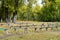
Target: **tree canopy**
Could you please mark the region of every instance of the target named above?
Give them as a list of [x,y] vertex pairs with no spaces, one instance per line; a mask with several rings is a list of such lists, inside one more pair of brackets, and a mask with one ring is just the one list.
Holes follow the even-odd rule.
[[2,18],[3,22],[5,20],[14,20],[12,21],[16,20],[20,20],[31,21],[42,21],[47,22],[60,21],[60,0],[42,0],[42,3],[40,4],[44,5],[42,7],[38,4],[38,0],[0,0],[0,21]]

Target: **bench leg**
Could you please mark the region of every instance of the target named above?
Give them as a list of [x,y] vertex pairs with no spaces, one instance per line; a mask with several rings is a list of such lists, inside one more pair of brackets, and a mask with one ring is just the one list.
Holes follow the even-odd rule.
[[58,27],[55,28],[58,30]]
[[42,28],[39,29],[42,30]]
[[50,29],[53,30],[53,27]]
[[46,26],[46,31],[48,31],[48,28]]

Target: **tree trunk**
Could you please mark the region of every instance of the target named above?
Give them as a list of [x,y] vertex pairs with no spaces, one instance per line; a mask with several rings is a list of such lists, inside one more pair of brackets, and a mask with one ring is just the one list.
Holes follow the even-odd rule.
[[18,1],[20,0],[15,0],[15,5],[14,6],[15,12],[13,13],[13,17],[12,20],[13,18],[12,22],[15,23],[16,23],[17,17],[17,13]]
[[0,17],[0,22],[2,22],[2,17]]
[[15,23],[16,23],[17,17],[17,12],[16,10],[13,14],[12,22]]
[[8,8],[5,7],[5,18],[7,23],[11,22],[10,21],[10,18],[8,12]]

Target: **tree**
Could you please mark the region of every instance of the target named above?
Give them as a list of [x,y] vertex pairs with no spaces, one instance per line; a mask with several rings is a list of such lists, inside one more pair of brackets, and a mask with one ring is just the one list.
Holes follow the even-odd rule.
[[42,17],[41,15],[42,19],[41,17],[42,21],[57,21],[58,14],[57,13],[56,4],[55,0],[54,1],[50,0],[45,0],[44,3],[46,4],[43,5],[42,12]]
[[[9,22],[10,21],[12,12],[13,12],[14,8],[14,0],[0,0],[2,1],[1,8],[1,12],[0,10],[1,15],[0,15],[3,20],[7,22],[8,20]],[[7,21],[5,20],[7,19]],[[12,5],[12,3],[13,3],[13,4]]]
[[32,11],[33,6],[32,8],[33,4],[36,4],[37,2],[37,0],[28,0],[29,4],[28,2],[27,9],[27,20],[31,20],[32,16],[33,16]]

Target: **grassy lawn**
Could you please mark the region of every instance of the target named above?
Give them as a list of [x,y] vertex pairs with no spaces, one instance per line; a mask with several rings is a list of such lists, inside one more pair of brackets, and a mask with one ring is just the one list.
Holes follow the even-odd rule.
[[1,40],[60,40],[60,32],[41,32],[39,33],[29,33],[22,35],[21,35],[16,36],[8,37]]
[[[33,26],[31,26],[28,28],[28,33],[24,33],[25,30],[24,30],[24,27],[20,29],[18,28],[17,33],[21,33],[22,35],[13,35],[13,36],[9,36],[9,37],[4,38],[0,40],[60,40],[60,31],[59,32],[58,31],[52,31],[51,28],[48,29],[48,31],[46,31],[46,29],[43,29],[42,31],[41,30],[39,30],[40,26],[36,26],[39,29],[37,30],[38,32],[35,32],[34,27]],[[9,33],[13,34],[16,33],[13,29],[9,29]],[[5,32],[3,30],[2,31],[0,31],[0,36],[5,36]],[[28,22],[34,24],[40,25],[41,23],[43,23],[43,22]],[[0,28],[9,28],[7,26],[5,27],[4,26],[1,27],[0,25]],[[47,25],[47,22],[44,22],[45,25]],[[60,30],[60,25],[59,26],[58,28]],[[27,23],[23,21],[24,23]],[[56,28],[53,29],[56,30]],[[13,25],[12,23],[11,25]],[[59,24],[60,24],[60,23]],[[25,24],[26,25],[26,24]]]

